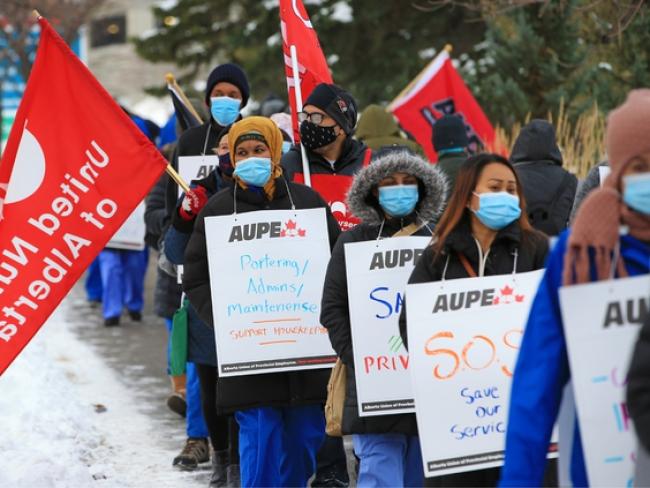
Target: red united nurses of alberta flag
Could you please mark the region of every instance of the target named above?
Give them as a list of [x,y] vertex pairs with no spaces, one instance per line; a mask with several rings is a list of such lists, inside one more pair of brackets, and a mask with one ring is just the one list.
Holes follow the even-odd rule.
[[159,177],[167,163],[154,146],[139,130],[46,21],[40,18],[41,35],[35,61],[0,166],[0,375],[6,369],[44,323],[90,263],[127,218]]

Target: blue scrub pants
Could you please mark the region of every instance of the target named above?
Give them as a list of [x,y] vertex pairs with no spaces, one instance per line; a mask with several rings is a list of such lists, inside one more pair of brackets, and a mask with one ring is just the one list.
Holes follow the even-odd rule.
[[98,302],[102,300],[102,285],[99,261],[99,257],[96,257],[88,268],[85,284],[85,288],[88,301],[94,302]]
[[362,488],[369,487],[423,487],[424,478],[422,461],[419,440],[418,436],[409,436],[402,434],[389,434],[373,434],[353,435],[353,442],[355,454],[360,458],[357,486]]
[[241,483],[242,488],[255,487],[306,487],[309,479],[315,471],[316,461],[316,454],[325,436],[325,421],[322,405],[311,405],[296,407],[269,407],[255,408],[236,412],[235,417],[239,425],[239,440]]
[[[186,365],[186,433],[188,437],[195,438],[208,438],[208,431],[204,418],[201,405],[200,384],[195,363],[188,362]],[[169,372],[169,362],[171,346],[171,333],[173,320],[165,317],[165,323],[168,331],[167,360],[168,374]]]
[[139,251],[108,249],[104,249],[99,255],[99,262],[103,292],[102,296],[103,310],[103,318],[120,317],[124,307],[133,312],[142,312],[144,297],[144,280],[148,258],[148,250]]

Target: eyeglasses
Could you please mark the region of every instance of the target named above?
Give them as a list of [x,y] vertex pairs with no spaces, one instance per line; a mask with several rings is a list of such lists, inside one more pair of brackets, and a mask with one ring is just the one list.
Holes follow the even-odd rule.
[[305,121],[309,121],[314,124],[319,125],[324,121],[327,116],[326,114],[318,113],[319,112],[308,113],[303,111],[298,113],[298,121],[301,123]]

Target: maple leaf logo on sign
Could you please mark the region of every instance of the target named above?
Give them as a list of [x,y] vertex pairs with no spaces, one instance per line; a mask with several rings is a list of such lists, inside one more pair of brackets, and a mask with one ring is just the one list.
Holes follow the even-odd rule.
[[306,237],[306,230],[299,228],[296,222],[290,219],[285,224],[280,234],[280,237]]
[[505,305],[513,303],[522,303],[525,299],[525,294],[516,294],[514,288],[507,285],[503,286],[505,287],[499,289],[499,295],[494,298],[493,303],[495,306],[500,304]]

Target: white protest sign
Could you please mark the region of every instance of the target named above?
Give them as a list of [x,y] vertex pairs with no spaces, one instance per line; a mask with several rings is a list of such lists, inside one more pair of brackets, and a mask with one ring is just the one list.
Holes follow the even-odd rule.
[[559,292],[573,386],[588,476],[591,486],[632,486],[636,440],[628,414],[625,399],[626,375],[631,354],[645,315],[650,308],[650,275],[560,288]]
[[218,363],[220,376],[230,376],[322,368],[330,368],[336,360],[326,330],[319,322],[321,297],[325,274],[330,254],[325,208],[304,210],[275,210],[248,212],[235,215],[207,217],[205,225]]
[[426,476],[438,476],[499,466],[503,464],[507,418],[512,374],[528,314],[543,272],[539,270],[534,272],[409,285],[406,289],[409,352],[419,434]]
[[415,263],[432,237],[396,237],[387,239],[345,244],[345,249],[349,304],[359,416],[368,416],[414,412],[412,388],[408,371],[409,357],[401,339],[398,325],[405,287]]
[[144,250],[145,246],[144,240],[146,231],[144,218],[145,208],[145,204],[143,200],[135,209],[129,217],[113,236],[106,246],[108,248],[130,250]]
[[[180,156],[178,159],[178,172],[184,181],[189,184],[191,181],[204,178],[212,171],[218,167],[219,160],[217,155],[201,155],[197,156]],[[178,194],[179,196],[184,192],[178,185]]]

